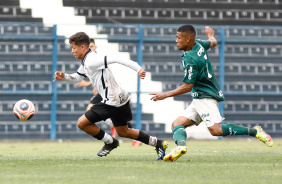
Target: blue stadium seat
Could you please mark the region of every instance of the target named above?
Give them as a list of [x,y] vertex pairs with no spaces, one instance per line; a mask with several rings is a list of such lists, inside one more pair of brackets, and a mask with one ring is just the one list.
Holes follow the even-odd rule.
[[8,125],[7,128],[8,132],[22,132],[23,130],[23,125],[13,124],[15,125]]
[[0,15],[3,16],[13,16],[13,8],[9,7],[0,7]]
[[254,18],[257,20],[262,20],[260,19],[267,20],[267,13],[263,11],[255,11],[254,14]]
[[188,10],[177,10],[179,11],[174,11],[174,17],[178,19],[187,19],[188,17]]
[[204,10],[191,9],[189,12],[190,13],[190,17],[188,14],[189,19],[201,20],[204,19],[204,14],[207,12]]
[[142,19],[151,19],[155,18],[155,11],[152,9],[141,9],[141,13]]
[[235,20],[236,18],[236,12],[231,10],[223,10],[222,13],[222,19],[226,19]]
[[252,20],[252,13],[249,11],[243,10],[245,11],[240,11],[238,14],[239,21],[240,20]]
[[160,18],[172,18],[172,11],[169,9],[164,9],[156,11],[157,17]]
[[60,129],[61,129],[62,132],[69,131],[77,131],[77,125],[75,124],[62,124]]
[[110,8],[109,7],[108,12],[109,17],[122,17],[122,10],[118,8]]
[[246,30],[244,30],[245,34],[244,36],[248,37],[252,37],[256,38],[260,36],[259,33],[261,32],[257,29],[251,29],[253,28]]
[[51,110],[51,103],[49,102],[44,102],[46,101],[42,102],[38,102],[38,104],[34,106],[38,107],[37,108],[39,112],[47,112]]

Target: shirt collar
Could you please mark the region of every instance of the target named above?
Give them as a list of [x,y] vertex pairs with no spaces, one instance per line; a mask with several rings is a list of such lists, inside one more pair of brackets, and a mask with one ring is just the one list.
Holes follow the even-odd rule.
[[85,54],[81,62],[81,63],[84,67],[84,63],[88,54],[92,52],[90,48]]
[[189,51],[193,51],[194,50],[198,48],[198,43],[196,41],[194,46],[191,50],[187,51],[184,52],[182,56],[183,58],[183,56],[187,56]]

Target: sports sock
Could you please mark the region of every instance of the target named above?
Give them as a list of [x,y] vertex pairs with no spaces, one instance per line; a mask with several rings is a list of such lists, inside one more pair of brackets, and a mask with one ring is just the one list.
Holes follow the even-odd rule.
[[113,143],[113,137],[111,136],[107,133],[101,129],[100,128],[100,132],[96,135],[92,137],[94,137],[99,140],[103,140],[102,141],[106,143],[104,144],[109,144]]
[[149,144],[150,138],[150,136],[140,130],[139,129],[139,134],[137,140],[146,144]]
[[222,129],[223,133],[223,136],[234,135],[249,135],[255,137],[256,133],[257,135],[257,130],[253,128],[249,128],[234,124],[221,124]]
[[133,128],[132,124],[130,123],[132,122],[128,122],[128,128]]
[[158,140],[157,137],[154,137],[147,134],[141,131],[139,131],[139,135],[137,139],[135,139],[148,145],[150,145],[156,147],[156,146],[161,147],[162,145],[163,140]]
[[172,131],[173,132],[173,136],[175,143],[179,146],[186,146],[186,142],[187,134],[185,130],[185,127],[183,126],[178,125],[174,127]]

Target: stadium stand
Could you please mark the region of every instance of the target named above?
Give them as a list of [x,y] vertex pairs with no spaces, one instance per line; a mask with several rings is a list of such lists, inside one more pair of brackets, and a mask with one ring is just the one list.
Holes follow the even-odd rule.
[[10,0],[8,1],[0,1],[0,21],[11,22],[42,22],[42,18],[33,18],[31,15],[31,9],[24,9],[20,8],[19,4],[19,0]]
[[267,1],[269,0],[243,0],[239,1],[235,0],[214,0],[210,1],[200,0],[149,0],[145,1],[137,0],[103,0],[95,1],[87,0],[83,1],[73,0],[63,0],[64,6],[70,6],[75,7],[76,15],[84,15],[87,19],[87,23],[131,23],[154,24],[186,24],[188,21],[192,24],[207,24],[211,25],[215,24],[220,25],[281,25],[282,13],[282,7],[280,0]]
[[[0,82],[1,96],[0,113],[1,117],[0,126],[0,139],[48,139],[50,135],[51,98],[52,88],[52,60],[53,44],[52,40],[53,32],[53,27],[43,25],[41,19],[29,20],[32,22],[41,22],[36,24],[21,22],[24,20],[14,13],[1,15],[0,17],[8,17],[7,19],[10,23],[0,24],[0,36],[4,38],[0,45],[0,51],[1,55],[0,64]],[[86,134],[77,128],[76,121],[85,110],[89,102],[92,92],[92,88],[78,88],[75,84],[62,82],[57,85],[58,92],[63,94],[58,96],[57,113],[57,138],[70,138],[74,139],[79,138],[90,138]],[[70,46],[63,41],[59,41],[58,46],[58,64],[57,69],[74,73],[80,64],[77,60],[70,55]],[[29,99],[35,104],[36,110],[36,114],[30,121],[22,123],[17,121],[12,113],[13,105],[19,100],[24,98]],[[154,134],[165,135],[165,125],[154,125],[152,114],[143,113],[141,129]],[[9,6],[9,10],[17,10],[21,11],[18,1],[9,1],[9,3],[0,5]],[[103,123],[99,123],[106,131],[110,132],[109,127]],[[135,116],[135,104],[132,104],[133,108],[133,116]],[[31,10],[29,10],[29,17],[31,18]],[[77,93],[70,95],[64,93]],[[3,8],[3,12],[9,11]],[[172,136],[167,133],[167,137]],[[30,19],[24,19],[26,22]],[[19,39],[12,39],[15,37]]]
[[[150,0],[146,1],[130,0],[104,0],[94,1],[62,0],[65,6],[75,8],[75,14],[85,16],[88,24],[97,23],[143,23],[143,37],[148,40],[143,42],[143,67],[152,74],[152,80],[162,82],[163,91],[174,89],[182,84],[183,70],[179,61],[180,52],[174,44],[175,34],[178,26],[173,24],[202,24],[214,25],[216,37],[219,41],[220,27],[217,25],[231,25],[225,27],[225,37],[227,41],[225,45],[225,85],[226,101],[224,105],[225,123],[235,123],[250,127],[259,124],[274,137],[281,137],[282,129],[281,121],[282,103],[282,84],[281,80],[282,32],[281,27],[264,27],[256,25],[282,25],[281,0],[196,0],[192,1],[180,0]],[[0,87],[2,94],[0,98],[0,139],[19,139],[41,138],[48,139],[50,132],[50,118],[52,82],[52,56],[53,44],[51,39],[53,28],[43,25],[41,18],[31,18],[31,9],[20,9],[18,0],[0,1],[0,21],[15,22],[7,24],[0,24],[0,36],[5,37],[15,36],[29,38],[17,40],[3,40],[0,44]],[[90,138],[86,134],[78,129],[75,121],[84,111],[91,96],[91,88],[79,88],[74,84],[61,82],[56,86],[59,91],[57,109],[57,138]],[[128,25],[118,24],[114,26],[102,24],[97,24],[98,34],[106,34],[110,38],[136,38],[139,30],[137,25]],[[27,98],[34,102],[37,113],[29,122],[17,122],[11,113],[14,103],[23,98]],[[70,55],[70,46],[59,40],[58,49],[58,70],[75,71],[80,64]],[[153,122],[153,114],[143,113],[141,129],[153,135],[171,138],[171,134],[165,132],[165,124]],[[135,41],[119,41],[119,52],[129,52],[132,59],[136,61],[137,53],[137,46]],[[219,76],[219,47],[208,50],[216,76]],[[198,38],[205,38],[203,26],[196,26]],[[192,98],[188,94],[176,97],[177,101],[188,101]],[[30,37],[43,37],[46,39],[36,41]],[[110,131],[106,124],[98,124],[107,131]],[[37,91],[37,95],[28,95],[28,91]],[[20,24],[24,22],[37,22],[40,24]],[[136,105],[132,103],[134,116],[135,115]],[[155,23],[168,25],[152,25]],[[254,25],[252,26],[236,26],[238,25]],[[153,41],[157,38],[163,41]],[[273,41],[279,41],[275,46]],[[21,93],[20,97],[15,92]]]

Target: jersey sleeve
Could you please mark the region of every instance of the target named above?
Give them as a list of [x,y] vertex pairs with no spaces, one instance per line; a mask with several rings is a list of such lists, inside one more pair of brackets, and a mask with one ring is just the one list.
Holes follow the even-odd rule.
[[198,70],[197,65],[196,65],[192,63],[188,64],[187,64],[184,70],[185,71],[185,75],[183,79],[183,82],[194,84],[196,80],[199,73]]
[[196,40],[198,43],[202,45],[205,49],[206,50],[208,50],[210,47],[211,42],[208,40]]
[[140,66],[135,62],[129,59],[117,56],[118,55],[108,55],[110,56],[95,54],[97,55],[92,55],[88,58],[87,59],[87,65],[90,69],[95,70],[99,70],[104,69],[108,67],[108,65],[115,63],[121,64],[134,70],[137,72],[141,69],[141,66]]
[[77,75],[78,74],[84,77],[85,79],[86,75],[85,71],[82,65],[81,64],[77,71]]
[[78,68],[77,73],[69,74],[65,73],[65,78],[63,80],[65,81],[77,83],[80,82],[86,77],[85,72],[85,71],[82,65]]
[[129,59],[121,57],[115,56],[116,57],[111,56],[107,56],[107,63],[110,64],[117,63],[125,66],[132,69],[133,70],[137,72],[141,69],[141,66],[140,66],[135,62]]

